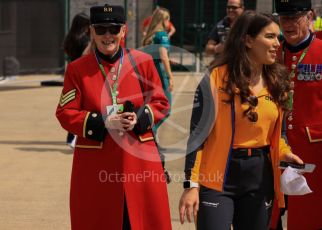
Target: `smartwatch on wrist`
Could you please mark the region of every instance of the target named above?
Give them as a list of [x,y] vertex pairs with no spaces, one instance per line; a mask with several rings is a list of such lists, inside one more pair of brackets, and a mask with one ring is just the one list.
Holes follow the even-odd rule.
[[185,189],[198,188],[199,186],[199,184],[195,182],[189,181],[191,180],[187,180],[183,182],[183,188]]

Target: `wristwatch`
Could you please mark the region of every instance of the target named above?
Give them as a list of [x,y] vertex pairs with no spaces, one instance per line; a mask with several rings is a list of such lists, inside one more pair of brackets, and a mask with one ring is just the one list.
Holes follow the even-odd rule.
[[188,180],[187,180],[183,182],[183,187],[184,189],[197,188],[199,187],[199,184],[195,182]]

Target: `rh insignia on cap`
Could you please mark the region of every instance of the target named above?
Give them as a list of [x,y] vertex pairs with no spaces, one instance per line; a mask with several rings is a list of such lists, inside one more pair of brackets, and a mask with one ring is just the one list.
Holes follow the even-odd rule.
[[110,23],[120,25],[124,25],[125,23],[125,15],[124,8],[123,6],[115,5],[110,5],[106,4],[102,6],[95,6],[91,7],[90,12],[90,18],[91,24],[102,24],[100,23],[108,24]]
[[104,12],[112,12],[113,10],[113,8],[111,7],[104,7]]

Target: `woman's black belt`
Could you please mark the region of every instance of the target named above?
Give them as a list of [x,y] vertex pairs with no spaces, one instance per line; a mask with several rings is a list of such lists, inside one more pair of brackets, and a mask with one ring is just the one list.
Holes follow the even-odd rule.
[[233,149],[232,152],[233,156],[239,157],[248,156],[258,156],[264,154],[268,154],[270,151],[270,146],[263,146],[265,147],[255,148],[243,148]]

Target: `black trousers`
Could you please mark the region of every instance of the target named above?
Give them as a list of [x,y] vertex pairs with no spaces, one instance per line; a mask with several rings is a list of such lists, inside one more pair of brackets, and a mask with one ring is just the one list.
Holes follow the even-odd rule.
[[73,141],[73,140],[75,136],[74,135],[74,134],[68,132],[66,141],[68,145],[69,144]]
[[268,229],[272,210],[274,194],[273,175],[271,164],[268,152],[269,147],[261,149],[253,150],[250,157],[246,148],[246,152],[235,150],[232,155],[223,192],[218,191],[201,186],[199,195],[200,199],[199,209],[197,219],[197,230],[230,230],[232,224],[235,230],[263,230]]

